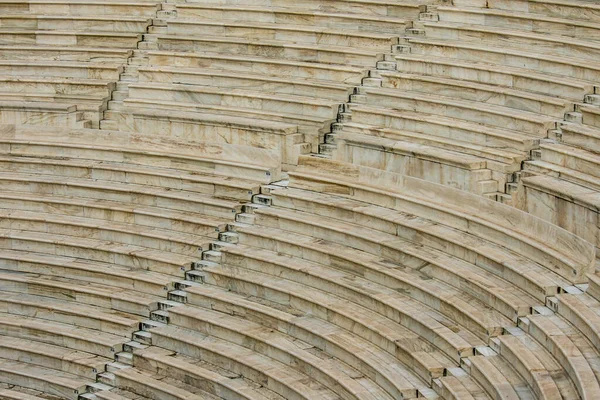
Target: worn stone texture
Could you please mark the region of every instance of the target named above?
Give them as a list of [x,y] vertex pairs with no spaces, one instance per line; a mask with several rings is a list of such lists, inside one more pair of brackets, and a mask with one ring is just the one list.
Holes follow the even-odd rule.
[[600,7],[594,2],[575,0],[224,0],[173,2],[150,0],[0,0],[0,398],[15,400],[201,400],[599,399],[600,391],[600,274],[597,269],[600,244],[600,94]]

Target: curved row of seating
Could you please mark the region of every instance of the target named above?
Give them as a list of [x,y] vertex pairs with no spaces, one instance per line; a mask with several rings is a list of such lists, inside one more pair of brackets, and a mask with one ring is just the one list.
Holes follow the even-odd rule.
[[[577,329],[576,316],[560,310],[561,299],[582,295],[582,290],[572,284],[586,281],[585,274],[595,269],[594,246],[555,226],[501,204],[446,187],[377,170],[303,156],[299,169],[290,174],[290,186],[262,186],[263,194],[254,198],[255,206],[237,215],[237,220],[204,257],[186,273],[187,282],[180,285],[179,299],[185,303],[151,315],[154,322],[144,327],[150,348],[133,350],[134,367],[153,370],[161,365],[166,375],[169,368],[194,370],[185,363],[197,358],[260,382],[284,398],[347,398],[438,398],[593,398],[600,390],[594,372],[599,349],[594,344],[595,337]],[[557,265],[559,258],[581,268],[578,277]],[[488,213],[476,215],[466,209],[486,206]],[[312,392],[300,382],[313,381]]]
[[[598,375],[600,295],[594,201],[595,132],[600,126],[596,105],[597,6],[575,0],[455,0],[452,5],[390,2],[383,0],[224,0],[182,3],[38,0],[0,0],[0,79],[7,102],[0,109],[0,128],[0,385],[0,398],[131,399],[270,399],[575,399],[600,398]],[[538,194],[551,186],[555,195],[587,210],[553,208]],[[570,184],[593,191],[575,193]],[[517,208],[485,198],[500,198]]]
[[[0,116],[3,123],[11,123],[76,127],[98,127],[129,57],[148,28],[160,7],[159,2],[92,2],[84,1],[72,2],[41,0],[37,1],[5,1],[0,4],[0,38],[2,65],[0,69],[0,93],[5,100],[16,104],[11,107],[5,106],[0,107]],[[44,118],[31,114],[40,107],[44,108]],[[52,109],[61,105],[63,109]]]
[[[174,305],[167,297],[185,277],[185,272],[202,259],[202,254],[242,209],[242,203],[259,193],[260,185],[280,177],[280,159],[273,153],[252,147],[177,140],[173,138],[89,129],[72,130],[5,125],[0,134],[0,172],[3,189],[0,206],[0,381],[15,387],[7,397],[27,396],[29,390],[60,398],[85,399],[165,398],[155,394],[145,396],[155,377],[142,369],[123,370],[121,380],[113,381],[105,376],[133,364],[131,350],[146,347],[131,340],[143,324],[157,311]],[[163,388],[166,379],[158,385],[167,393],[179,393],[190,398],[183,379]],[[218,381],[219,373],[213,372],[208,378]],[[197,398],[214,398],[204,396],[200,386]],[[137,386],[130,382],[146,382]]]
[[[399,35],[419,12],[419,3],[371,2],[343,1],[334,3],[325,1],[304,2],[291,6],[288,2],[218,1],[210,4],[190,3],[164,5],[160,15],[138,46],[131,59],[104,116],[101,128],[154,133],[177,134],[182,131],[211,140],[243,144],[278,150],[286,168],[294,168],[300,154],[316,153],[338,117],[340,104],[346,102],[369,68],[391,51],[391,45],[397,45]],[[220,132],[227,129],[229,120],[239,121],[240,125],[235,135],[223,137]]]
[[[414,362],[429,359],[421,354],[406,358],[405,364],[415,373],[438,389],[438,394],[465,391],[468,386],[472,395],[484,390],[491,396],[517,396],[516,390],[531,390],[531,395],[541,398],[586,398],[600,389],[592,373],[598,353],[583,334],[545,306],[570,292],[582,292],[571,285],[573,281],[558,276],[554,264],[523,252],[514,235],[512,251],[506,244],[488,247],[498,239],[492,235],[477,238],[477,257],[461,250],[451,240],[448,228],[462,230],[440,216],[440,206],[431,196],[421,197],[428,192],[397,189],[404,200],[409,192],[419,197],[419,207],[384,200],[383,190],[372,183],[377,172],[348,166],[307,160],[314,168],[303,167],[292,174],[291,188],[271,191],[272,207],[255,209],[252,225],[242,223],[233,227],[241,244],[236,246],[222,246],[220,264],[201,264],[202,282],[242,294],[251,302],[258,298],[312,314],[314,318],[343,327],[401,357],[404,353],[397,348],[406,340],[392,340],[394,347],[385,344],[386,324],[395,321],[430,344],[430,356],[440,351],[458,364],[443,367],[446,373],[436,376],[436,363],[426,366]],[[518,248],[519,263],[528,261],[531,265],[511,275],[483,260],[494,253],[505,261],[501,265],[507,268],[509,253]],[[391,248],[397,250],[407,220],[415,230],[407,231],[407,241],[418,243],[423,253],[433,258],[420,261],[407,251],[399,258]],[[587,248],[587,271],[593,270],[594,247],[550,224],[543,224],[547,230],[537,238],[540,242],[559,232]],[[535,271],[528,282],[541,284],[544,278],[555,282],[554,291],[542,292],[522,286],[528,271]],[[194,296],[215,297],[213,288],[189,288],[188,302],[195,303]],[[229,300],[230,307],[221,306],[223,294],[210,302],[212,309],[225,311],[242,302]],[[247,306],[250,310],[232,312],[254,320],[257,306]],[[420,182],[423,188],[427,186],[451,197],[449,189]],[[379,231],[376,242],[364,245],[372,230]],[[540,333],[548,323],[557,328],[555,333]],[[426,230],[439,234],[435,240],[427,239]],[[413,227],[421,219],[430,220],[417,230]],[[498,211],[509,208],[487,200]],[[367,307],[361,320],[370,322],[361,326],[360,307]],[[376,194],[385,205],[373,206]],[[389,230],[394,239],[385,239],[383,232]],[[404,177],[404,187],[410,187],[410,178]],[[485,279],[486,285],[476,286],[479,279]],[[388,332],[397,334],[403,330],[396,328]],[[318,295],[320,290],[328,294],[326,298]],[[464,235],[461,243],[472,242]],[[543,251],[551,253],[556,249],[548,247]],[[416,346],[422,352],[428,346]],[[300,286],[293,292],[293,282]],[[465,263],[459,270],[459,259]],[[209,307],[205,300],[199,304]],[[565,339],[554,337],[560,333]],[[281,321],[276,328],[282,330]]]
[[336,159],[366,166],[395,171],[480,194],[509,203],[518,185],[522,162],[538,152],[548,138],[555,139],[565,118],[572,121],[583,100],[596,89],[599,70],[593,62],[597,45],[598,21],[594,20],[595,4],[569,1],[536,2],[528,8],[529,1],[483,2],[467,0],[447,5],[428,5],[395,48],[393,58],[380,61],[351,98],[340,125],[333,134],[328,136],[321,152],[332,153]]

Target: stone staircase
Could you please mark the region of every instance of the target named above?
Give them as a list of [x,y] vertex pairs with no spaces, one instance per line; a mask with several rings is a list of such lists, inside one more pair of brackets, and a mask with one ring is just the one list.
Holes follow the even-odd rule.
[[116,89],[112,92],[112,96],[108,103],[107,109],[104,113],[104,117],[100,122],[100,129],[113,130],[119,130],[120,123],[119,118],[114,114],[123,111],[123,102],[129,95],[129,85],[139,81],[139,67],[149,65],[148,51],[158,49],[157,42],[157,35],[167,31],[166,19],[177,14],[173,6],[163,2],[160,10],[156,10],[156,18],[152,18],[152,24],[148,26],[147,32],[142,35],[142,41],[138,42],[137,49],[133,50],[116,84]]
[[117,378],[114,372],[134,368],[134,352],[151,348],[153,344],[152,339],[152,330],[158,328],[169,326],[169,309],[187,304],[187,294],[186,289],[192,287],[200,287],[204,282],[203,268],[218,265],[221,260],[221,254],[220,249],[225,246],[230,246],[238,244],[238,235],[235,231],[236,224],[248,225],[252,223],[254,216],[254,210],[270,206],[270,198],[268,194],[270,190],[285,187],[286,181],[271,184],[262,186],[261,193],[253,196],[251,202],[243,205],[240,212],[234,215],[235,222],[228,225],[226,231],[219,233],[218,240],[210,244],[209,248],[201,252],[200,260],[192,264],[192,269],[185,271],[185,280],[176,281],[172,283],[173,289],[168,291],[166,299],[158,301],[157,308],[150,311],[149,318],[140,323],[140,330],[132,333],[131,341],[124,343],[121,351],[115,353],[113,362],[107,364],[104,371],[98,371],[95,383],[88,384],[86,392],[79,395],[79,400],[99,400],[98,393],[114,391],[118,387]]

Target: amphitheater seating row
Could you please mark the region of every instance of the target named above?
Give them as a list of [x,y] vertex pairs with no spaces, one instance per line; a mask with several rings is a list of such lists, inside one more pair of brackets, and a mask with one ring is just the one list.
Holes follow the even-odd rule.
[[[145,343],[153,347],[133,350],[133,367],[181,376],[171,369],[207,373],[185,364],[197,358],[260,383],[284,398],[370,398],[422,397],[473,398],[584,398],[600,391],[593,373],[598,351],[588,335],[573,328],[573,317],[558,309],[561,298],[583,293],[572,284],[585,281],[559,269],[555,260],[561,257],[583,265],[582,275],[594,268],[594,246],[559,228],[532,217],[522,224],[534,229],[527,233],[511,224],[527,215],[506,206],[452,189],[367,168],[303,157],[300,168],[291,174],[290,186],[262,186],[262,194],[254,199],[256,207],[244,211],[204,256],[186,275],[187,283],[179,285],[183,304],[151,315],[152,322],[142,323]],[[466,197],[489,207],[484,228],[468,232],[467,224],[459,223],[459,215],[465,216]],[[548,240],[568,242],[579,250],[559,256]],[[441,199],[462,198],[454,203],[435,201],[435,190]],[[113,374],[116,383],[126,371],[128,380],[133,371],[126,370]],[[165,359],[159,363],[146,361],[147,354]],[[515,214],[512,222],[494,216]],[[312,391],[301,385],[310,379]],[[476,217],[469,217],[472,230]]]
[[385,170],[401,171],[405,174],[448,185],[510,203],[512,193],[517,189],[521,162],[536,154],[541,142],[556,136],[565,121],[576,120],[580,105],[597,86],[598,68],[593,62],[597,45],[598,21],[594,21],[594,3],[564,1],[546,2],[501,1],[488,3],[466,0],[447,5],[428,5],[395,48],[393,58],[380,61],[351,98],[340,124],[321,148],[321,152],[332,153],[336,159]]
[[[2,51],[0,90],[4,100],[21,106],[3,105],[0,109],[1,123],[11,123],[76,127],[98,127],[101,119],[128,59],[160,9],[160,4],[156,2],[113,2],[5,1],[0,4],[2,15],[0,19],[0,44]],[[36,111],[40,108],[44,109],[44,118],[39,117]]]
[[[399,34],[409,27],[408,20],[419,14],[419,3],[362,2],[350,1],[335,2],[303,2],[292,7],[285,2],[270,2],[268,6],[260,2],[233,2],[223,1],[208,5],[193,3],[163,5],[160,21],[156,20],[137,48],[104,115],[101,127],[108,129],[180,135],[182,131],[197,136],[223,141],[220,131],[227,130],[222,116],[240,126],[239,133],[225,137],[231,142],[278,150],[282,157],[285,168],[294,168],[299,155],[316,152],[338,117],[341,104],[346,102],[366,70],[384,57],[398,41]],[[269,132],[267,139],[262,132]]]
[[[193,264],[202,260],[202,254],[242,209],[242,203],[259,193],[260,185],[280,178],[280,161],[275,153],[255,148],[193,141],[179,142],[173,138],[89,129],[70,130],[62,128],[3,125],[0,134],[0,172],[3,190],[0,205],[0,381],[8,384],[6,398],[35,398],[36,394],[74,399],[162,398],[157,393],[146,395],[157,378],[146,369],[124,371],[121,380],[114,382],[104,376],[133,365],[132,350],[146,347],[133,341],[134,333],[157,312],[176,303],[167,299],[169,292],[176,290]],[[182,398],[220,398],[201,395],[191,397],[184,383],[173,377],[172,385]],[[217,379],[218,373],[207,371],[209,379]],[[161,382],[158,386],[166,393],[172,391]],[[126,382],[139,382],[140,387]]]

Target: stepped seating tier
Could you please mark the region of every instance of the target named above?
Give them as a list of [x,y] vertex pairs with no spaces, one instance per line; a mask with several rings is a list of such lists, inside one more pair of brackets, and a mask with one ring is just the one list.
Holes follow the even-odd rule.
[[[310,398],[323,399],[339,399],[341,398],[319,383],[306,379],[306,375],[282,363],[239,345],[213,336],[208,336],[195,330],[190,330],[188,325],[175,327],[171,326],[160,327],[151,329],[153,345],[168,349],[176,349],[180,353],[193,358],[204,360],[210,363],[244,376],[267,387],[286,399],[306,399]],[[188,316],[187,321],[194,324],[195,319]],[[186,319],[183,315],[180,322],[187,325]]]
[[[467,193],[411,178],[364,167],[346,165],[342,163],[322,160],[314,161],[305,156],[302,161],[309,174],[300,175],[302,168],[293,174],[297,180],[296,187],[313,189],[318,192],[336,190],[336,184],[343,183],[336,194],[351,194],[356,199],[379,205],[393,204],[401,198],[408,199],[399,193],[418,193],[419,199],[407,211],[420,215],[423,197],[429,199],[437,214],[443,210],[446,224],[465,230],[463,223],[458,225],[460,220],[451,221],[456,217],[469,219],[467,231],[477,232],[477,235],[514,250],[540,263],[569,280],[580,280],[589,270],[595,261],[594,250],[588,242],[562,229],[519,211]],[[394,182],[393,190],[387,192],[375,189],[377,184],[385,185],[388,182]],[[571,243],[568,247],[575,250],[567,250],[567,245],[548,246],[560,237],[560,243]],[[561,269],[556,263],[560,258],[570,268]],[[477,205],[479,212],[470,212],[466,210]],[[555,253],[558,249],[566,252],[562,255]],[[330,173],[329,178],[322,177],[324,173]],[[481,224],[481,228],[475,229],[475,223]],[[536,241],[548,235],[544,242]],[[490,210],[484,214],[480,212],[485,208]],[[330,176],[337,176],[336,180],[331,180]],[[362,190],[358,190],[357,184],[361,185]],[[436,198],[444,199],[436,202]],[[507,223],[509,217],[511,222]]]
[[16,385],[43,389],[44,393],[58,396],[65,399],[77,400],[80,394],[86,392],[86,385],[89,381],[83,380],[75,375],[66,373],[62,373],[52,369],[28,365],[17,361],[7,360],[0,358],[0,379],[12,385]]
[[[496,46],[492,43],[483,45],[474,42],[450,40],[422,37],[411,37],[405,39],[410,46],[410,54],[404,54],[396,55],[400,60],[404,60],[406,56],[418,58],[438,55],[438,62],[451,63],[458,68],[467,65],[459,61],[469,60],[473,63],[474,67],[481,66],[495,73],[495,77],[501,77],[506,74],[500,74],[502,70],[513,75],[515,82],[514,87],[521,88],[534,92],[541,92],[544,87],[536,87],[534,81],[538,84],[543,83],[549,95],[560,93],[560,97],[572,98],[577,101],[582,99],[575,94],[574,87],[593,84],[598,76],[598,66],[588,60],[533,52],[515,48],[508,48]],[[554,89],[551,85],[552,75],[562,76],[561,82],[555,82]],[[506,86],[507,77],[497,83]],[[427,60],[435,64],[435,59]]]
[[233,317],[229,317],[219,312],[187,306],[174,308],[169,314],[170,323],[178,326],[191,327],[194,320],[201,328],[194,328],[201,333],[210,333],[211,337],[232,343],[234,347],[245,348],[253,350],[257,353],[271,358],[276,363],[286,364],[290,372],[294,371],[296,375],[305,374],[317,382],[344,398],[369,398],[369,396],[378,395],[384,398],[390,398],[379,388],[370,393],[367,388],[363,386],[362,382],[355,380],[352,366],[346,365],[335,359],[330,359],[326,362],[317,355],[299,348],[294,343],[298,340],[283,333],[275,332],[256,323]]
[[24,1],[4,0],[0,4],[0,9],[3,14],[64,15],[101,15],[120,16],[127,15],[132,17],[137,16],[146,16],[153,17],[160,6],[152,2],[142,1],[132,1],[128,2],[118,1],[67,1],[45,0],[28,0]]
[[104,17],[75,16],[27,15],[20,14],[14,15],[9,15],[3,14],[0,18],[0,29],[27,29],[43,31],[80,30],[85,30],[89,32],[123,32],[134,33],[143,32],[152,21],[144,18],[127,16],[112,16]]
[[502,27],[540,33],[549,33],[555,35],[561,35],[573,37],[584,37],[597,40],[600,36],[600,24],[597,22],[588,21],[581,19],[572,19],[567,15],[558,17],[548,16],[534,12],[524,13],[523,10],[503,10],[493,8],[494,4],[491,9],[462,8],[456,7],[438,6],[434,7],[435,11],[438,15],[440,21],[454,23],[462,23],[466,22],[470,24]]
[[5,293],[20,293],[62,300],[74,299],[78,304],[91,305],[143,317],[149,317],[151,311],[158,308],[158,302],[164,298],[154,294],[148,294],[138,290],[134,287],[125,288],[110,285],[105,283],[89,282],[79,279],[69,278],[58,275],[41,275],[37,273],[22,273],[11,270],[3,270],[0,274],[0,286]]
[[166,67],[190,68],[197,72],[199,67],[222,71],[254,74],[264,76],[283,76],[301,78],[307,78],[355,85],[360,83],[365,74],[364,69],[351,66],[298,62],[257,57],[227,55],[212,53],[172,52],[162,51],[148,51],[149,64],[155,68]]
[[600,236],[599,232],[600,98],[600,6],[588,0],[299,0],[196,0],[168,2],[145,0],[0,0],[0,205],[0,398],[28,400],[226,400],[569,399],[600,399]]
[[[301,301],[300,297],[290,298],[290,306],[282,304],[282,297],[277,295],[276,289],[266,291],[258,297],[241,292],[251,291],[250,286],[246,285],[243,290],[236,284],[235,293],[227,288],[228,283],[233,281],[217,279],[225,272],[215,270],[214,281],[218,286],[224,285],[225,289],[206,285],[190,288],[188,292],[188,304],[222,312],[229,312],[226,310],[236,310],[237,315],[242,316],[247,320],[260,323],[269,328],[285,333],[314,347],[309,349],[325,352],[323,356],[327,358],[332,357],[351,365],[371,379],[375,383],[360,382],[364,387],[368,386],[373,394],[382,391],[377,386],[387,387],[380,379],[387,379],[391,382],[405,379],[398,376],[394,378],[397,373],[388,365],[397,365],[397,362],[380,348],[364,339],[357,334],[346,330],[339,326],[335,319],[328,321],[318,315],[303,312],[300,308],[311,307],[306,300]],[[370,351],[360,351],[361,347]],[[343,370],[350,370],[347,365]],[[248,274],[244,279],[248,280]],[[374,373],[368,371],[378,371]]]
[[[335,12],[328,12],[309,10],[292,10],[288,7],[271,7],[267,10],[263,7],[251,7],[204,6],[197,4],[183,4],[177,6],[177,14],[178,18],[197,20],[199,18],[221,21],[226,20],[238,20],[243,19],[257,21],[264,23],[290,25],[309,24],[314,27],[319,27],[333,29],[341,29],[348,28],[352,30],[367,32],[388,33],[394,35],[406,27],[406,20],[396,17],[373,16],[351,13],[346,14]],[[415,16],[416,9],[409,9],[407,17]],[[297,35],[293,38],[297,40]]]
[[6,152],[14,156],[39,157],[66,156],[91,160],[95,159],[116,162],[129,162],[135,165],[151,165],[166,168],[176,168],[200,174],[210,174],[226,176],[235,175],[265,183],[279,177],[276,155],[260,149],[240,146],[190,141],[185,145],[175,138],[129,133],[92,130],[70,130],[66,132],[55,129],[45,129],[5,126],[0,137]]
[[[260,262],[265,259],[247,261],[248,268],[252,270],[252,275],[244,271],[238,256],[227,253],[224,269],[210,268],[202,269],[211,277],[206,279],[213,284],[222,285],[226,288],[241,287],[245,294],[254,295],[262,290],[274,295],[266,299],[289,298],[289,305],[306,313],[314,313],[322,319],[327,319],[365,339],[373,341],[386,351],[397,358],[417,375],[426,381],[438,376],[447,366],[452,365],[442,354],[406,328],[397,325],[383,318],[375,318],[369,327],[367,315],[373,313],[357,305],[354,311],[343,307],[343,295],[336,296],[330,295],[326,301],[323,294],[327,292],[323,289],[305,288],[308,293],[304,294],[300,288],[304,285],[292,277],[288,279],[297,282],[288,282],[282,279],[280,285],[276,285],[276,280],[264,273],[260,272],[268,268],[284,270],[285,266],[281,266],[282,260],[278,260],[279,265],[261,267]],[[444,333],[449,336],[448,332],[437,332],[432,334],[440,347],[447,348],[455,344],[447,345],[448,338],[443,338]],[[386,360],[390,357],[373,348],[379,359]],[[454,356],[461,351],[469,352],[465,349],[453,349],[448,351]],[[461,346],[469,347],[462,340],[453,338]],[[420,329],[420,333],[424,333],[429,327]],[[319,312],[320,307],[323,311]],[[255,257],[254,253],[249,251]]]
[[135,48],[138,42],[142,39],[141,35],[137,33],[117,32],[88,32],[66,31],[42,31],[32,30],[0,29],[0,44],[5,45],[32,45],[47,46],[52,45],[67,46],[90,47],[122,49],[128,49]]
[[[427,306],[433,308],[429,312],[434,320],[439,320],[459,335],[463,339],[450,339],[459,343],[463,340],[474,347],[482,344],[477,338],[485,341],[490,337],[500,334],[504,326],[510,325],[510,320],[472,296],[463,293],[442,281],[431,279],[424,279],[422,274],[415,271],[386,268],[386,260],[355,249],[344,248],[345,256],[338,255],[342,246],[331,243],[324,243],[318,239],[309,239],[305,236],[263,226],[259,228],[247,227],[237,227],[236,231],[243,242],[256,247],[294,256],[296,250],[306,254],[311,254],[310,260],[317,261],[323,266],[339,269],[328,273],[340,274],[340,270],[348,274],[356,273],[365,279],[354,278],[374,293],[378,293],[377,300],[372,300],[394,310],[394,302],[389,294],[390,289],[404,292],[407,297],[402,300],[413,305],[415,310]],[[458,346],[456,352],[450,351],[449,356],[453,358],[457,355],[468,355],[468,346],[465,351]],[[273,237],[280,237],[284,234],[291,239],[274,241]],[[433,323],[432,332],[436,331],[437,323]],[[406,310],[392,311],[406,314]],[[344,276],[342,282],[352,278]],[[469,329],[464,330],[457,323]],[[296,249],[301,243],[301,250]],[[417,331],[420,325],[416,324]],[[450,322],[452,318],[456,323]],[[422,304],[412,303],[416,301]]]
[[493,27],[488,25],[484,26],[457,24],[440,22],[436,23],[422,22],[423,27],[427,29],[427,36],[431,38],[441,38],[453,40],[463,40],[468,41],[472,40],[478,43],[484,43],[488,42],[496,43],[503,38],[507,38],[504,44],[507,47],[519,48],[523,49],[532,48],[542,48],[544,52],[553,55],[586,59],[590,60],[595,58],[600,50],[600,43],[565,37],[513,30]]
[[37,60],[42,61],[47,61],[52,60],[59,61],[82,62],[99,62],[120,63],[124,64],[131,55],[132,51],[128,49],[111,49],[75,47],[41,46],[12,45],[0,45],[0,59],[5,60],[30,60],[32,56]]
[[201,387],[203,391],[207,392],[217,397],[238,397],[243,399],[252,400],[281,399],[279,395],[237,374],[221,370],[216,367],[205,362],[198,363],[197,360],[178,354],[176,352],[156,347],[151,347],[146,349],[135,350],[133,359],[135,368],[169,377],[181,382],[189,382],[193,381],[192,385]]

